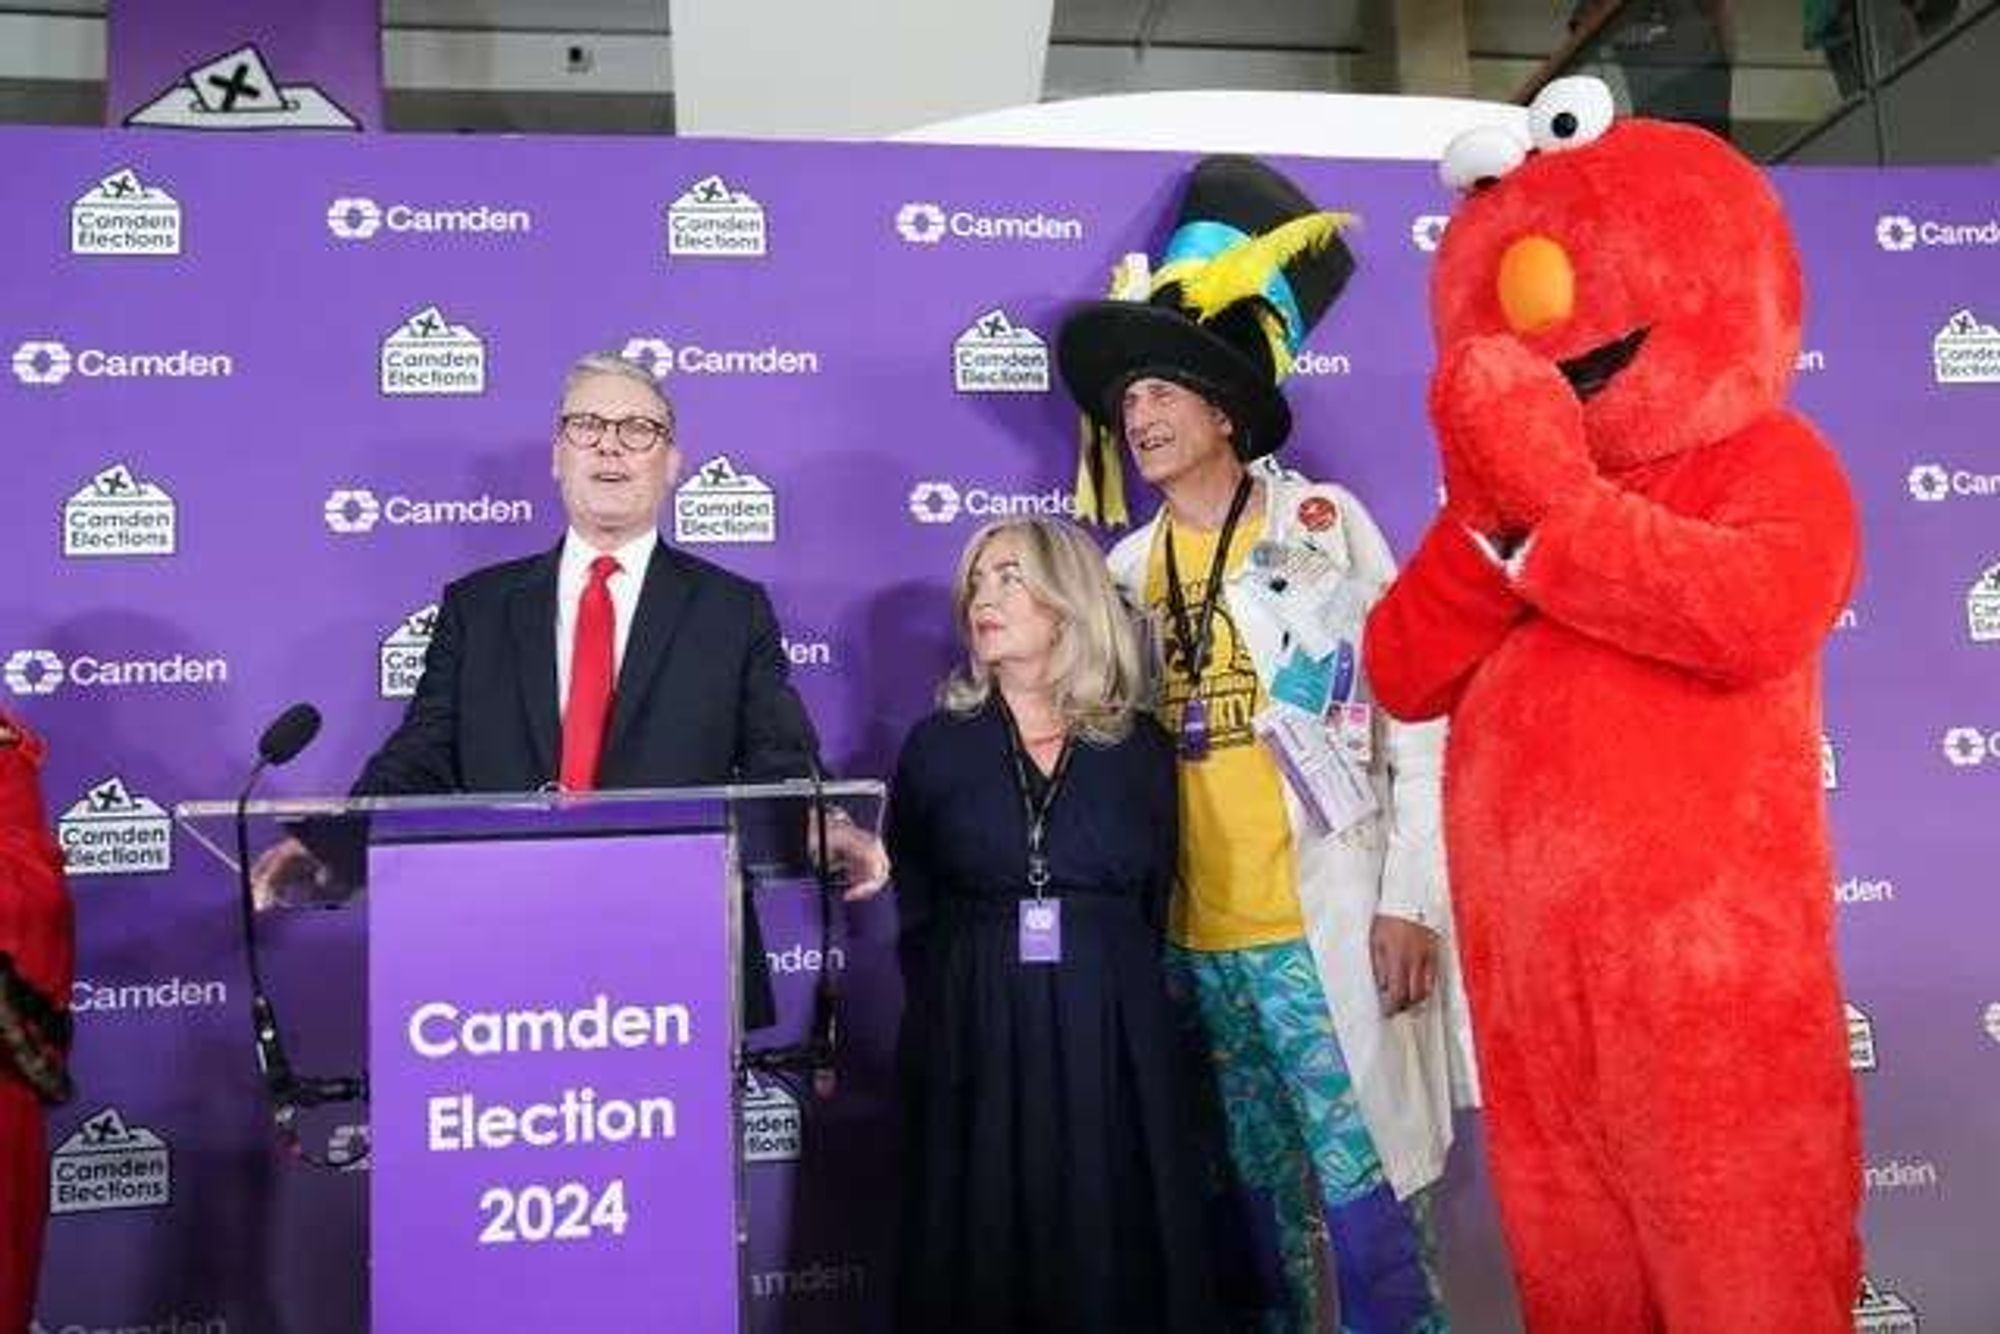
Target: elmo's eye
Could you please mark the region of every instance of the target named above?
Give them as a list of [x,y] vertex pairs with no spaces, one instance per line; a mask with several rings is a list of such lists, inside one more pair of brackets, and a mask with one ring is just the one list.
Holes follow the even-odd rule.
[[1454,191],[1467,192],[1494,183],[1519,166],[1526,156],[1528,147],[1515,130],[1494,125],[1476,127],[1459,134],[1449,143],[1440,166],[1440,176],[1446,186]]
[[1571,150],[1592,143],[1609,129],[1614,119],[1615,109],[1610,90],[1600,79],[1586,76],[1573,76],[1552,81],[1539,92],[1529,107],[1529,127],[1534,147],[1540,151],[1558,152]]

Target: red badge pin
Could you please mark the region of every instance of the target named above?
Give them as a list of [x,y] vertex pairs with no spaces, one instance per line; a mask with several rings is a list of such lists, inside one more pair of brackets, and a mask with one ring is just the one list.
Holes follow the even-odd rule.
[[1338,518],[1337,508],[1332,500],[1318,495],[1301,500],[1296,511],[1298,520],[1305,529],[1314,532],[1324,532],[1333,528]]

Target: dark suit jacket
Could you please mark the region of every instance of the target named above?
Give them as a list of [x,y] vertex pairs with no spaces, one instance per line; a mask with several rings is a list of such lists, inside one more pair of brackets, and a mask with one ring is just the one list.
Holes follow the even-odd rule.
[[[805,712],[791,691],[774,613],[762,586],[659,542],[648,567],[618,675],[598,783],[605,788],[699,786],[808,776],[816,746]],[[554,779],[561,752],[555,639],[559,547],[539,555],[478,570],[450,584],[444,592],[419,685],[398,728],[367,762],[352,791],[358,796],[537,790]],[[761,935],[754,911],[745,912],[745,1024],[756,1028],[771,1023],[772,1007]]]

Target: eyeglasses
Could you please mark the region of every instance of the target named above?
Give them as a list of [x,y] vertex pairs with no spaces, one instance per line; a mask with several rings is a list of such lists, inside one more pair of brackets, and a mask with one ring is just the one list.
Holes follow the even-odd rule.
[[579,449],[592,449],[597,447],[608,429],[612,431],[620,449],[627,453],[644,453],[671,439],[671,427],[669,423],[645,416],[609,418],[593,413],[582,412],[565,414],[560,419],[562,435],[568,444]]

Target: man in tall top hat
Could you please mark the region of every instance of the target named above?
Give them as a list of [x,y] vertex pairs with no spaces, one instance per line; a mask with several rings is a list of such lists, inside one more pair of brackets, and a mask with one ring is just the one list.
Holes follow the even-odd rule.
[[1274,463],[1293,425],[1281,384],[1303,340],[1345,286],[1355,264],[1340,234],[1347,218],[1318,210],[1291,182],[1255,159],[1222,156],[1196,165],[1160,265],[1127,255],[1108,299],[1074,309],[1058,334],[1059,370],[1087,419],[1078,500],[1086,516],[1122,519],[1121,445],[1162,502],[1157,515],[1111,552],[1113,577],[1153,626],[1162,720],[1180,741],[1181,876],[1170,924],[1169,969],[1207,1075],[1219,1183],[1271,1215],[1236,1230],[1242,1238],[1276,1236],[1284,1296],[1239,1281],[1235,1304],[1261,1310],[1265,1327],[1319,1330],[1321,1228],[1331,1235],[1342,1328],[1353,1331],[1440,1330],[1447,1326],[1413,1200],[1443,1173],[1455,1093],[1468,1103],[1473,1080],[1468,1026],[1459,999],[1439,826],[1439,728],[1399,726],[1374,710],[1359,638],[1365,612],[1395,573],[1390,549],[1366,510],[1342,487],[1308,481]]

